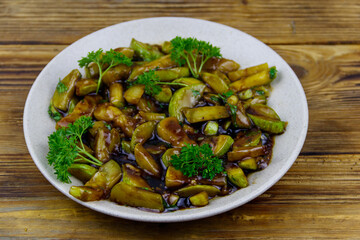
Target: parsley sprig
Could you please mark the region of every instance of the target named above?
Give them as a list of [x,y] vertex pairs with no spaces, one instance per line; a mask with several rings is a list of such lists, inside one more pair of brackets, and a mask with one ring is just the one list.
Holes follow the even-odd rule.
[[186,144],[186,146],[181,148],[181,151],[179,155],[172,155],[170,160],[171,164],[175,167],[175,169],[179,170],[185,175],[189,177],[200,175],[204,178],[210,179],[210,180],[214,178],[216,174],[224,172],[223,161],[216,156],[215,156],[209,144],[205,144],[201,146],[193,145]]
[[[171,47],[171,59],[181,66],[186,62],[192,74],[196,78],[198,78],[201,71],[206,61],[212,57],[221,57],[220,48],[214,46],[208,42],[202,41],[195,38],[182,38],[178,36],[171,40],[172,49]],[[199,66],[197,60],[199,55],[201,59]]]
[[218,94],[217,96],[211,96],[211,100],[219,102],[222,101],[222,103],[228,105],[233,124],[236,126],[237,126],[236,121],[236,116],[237,106],[232,104],[228,103],[227,99],[233,95],[235,93],[231,90],[227,92],[222,94]]
[[67,86],[63,83],[62,83],[60,78],[59,77],[59,81],[56,87],[56,90],[60,93],[66,92],[68,90]]
[[82,138],[83,134],[87,131],[87,129],[93,126],[93,121],[92,123],[91,117],[83,116],[78,119],[72,124],[69,124],[67,128],[61,128],[51,134],[48,138],[49,151],[47,155],[48,163],[53,166],[58,179],[63,182],[67,183],[71,183],[69,178],[70,174],[67,169],[75,162],[82,161],[84,160],[94,165],[101,166],[102,162],[100,161],[85,150],[84,143],[83,145]]
[[173,85],[182,86],[186,87],[188,85],[181,83],[165,82],[161,82],[159,79],[158,75],[155,73],[158,68],[153,69],[155,70],[150,70],[147,72],[142,73],[144,74],[139,75],[135,81],[129,82],[129,86],[140,84],[144,85],[145,87],[144,92],[148,95],[154,96],[159,94],[162,90],[160,86],[158,85]]
[[[102,78],[109,69],[120,64],[124,64],[128,66],[132,66],[132,62],[131,59],[127,57],[122,53],[117,52],[112,49],[103,53],[103,51],[101,48],[95,52],[93,51],[89,52],[87,56],[78,61],[80,67],[86,67],[92,62],[96,63],[99,69],[99,76],[96,93],[98,93],[101,83]],[[104,66],[109,66],[104,70],[103,71]]]

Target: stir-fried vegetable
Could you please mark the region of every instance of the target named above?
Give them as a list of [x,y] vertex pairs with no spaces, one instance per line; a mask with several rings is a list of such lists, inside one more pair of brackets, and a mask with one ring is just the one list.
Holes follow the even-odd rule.
[[47,158],[59,180],[65,183],[71,183],[70,176],[79,179],[85,185],[70,187],[70,194],[83,201],[94,201],[108,199],[119,204],[160,212],[177,210],[184,208],[206,206],[213,197],[226,195],[249,185],[248,175],[267,166],[271,158],[274,135],[283,133],[287,125],[272,108],[266,105],[267,99],[270,95],[271,83],[276,77],[276,67],[269,68],[267,63],[239,70],[240,65],[233,60],[222,58],[218,47],[197,39],[177,37],[161,45],[148,44],[132,39],[130,46],[107,51],[99,50],[90,52],[78,62],[81,67],[85,67],[85,79],[76,68],[57,83],[48,110],[49,116],[56,121],[56,131],[49,136],[49,151]]

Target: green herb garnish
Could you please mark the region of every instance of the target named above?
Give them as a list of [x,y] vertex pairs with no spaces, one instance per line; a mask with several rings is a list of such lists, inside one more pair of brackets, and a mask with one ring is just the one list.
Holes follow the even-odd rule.
[[277,75],[277,70],[275,66],[273,68],[272,66],[269,70],[269,76],[271,80],[275,79]]
[[236,121],[236,116],[237,106],[232,104],[228,103],[227,99],[235,93],[231,90],[227,92],[222,94],[219,94],[215,96],[211,96],[211,100],[219,102],[222,101],[222,103],[228,105],[229,107],[230,113],[232,120],[233,123],[235,127],[237,126]]
[[62,93],[67,91],[68,90],[67,86],[63,83],[62,83],[60,78],[59,77],[59,81],[56,87],[56,91],[57,89],[58,93]]
[[179,170],[185,175],[189,177],[200,175],[204,178],[210,179],[210,180],[214,178],[216,174],[224,172],[223,164],[222,166],[222,160],[215,156],[209,144],[205,144],[201,146],[193,145],[186,144],[186,146],[181,148],[181,151],[179,155],[172,155],[170,160],[171,164],[175,167],[175,169]]
[[155,72],[158,68],[153,69],[155,70],[150,70],[138,76],[136,80],[132,82],[129,82],[129,86],[138,85],[136,84],[141,84],[145,86],[145,93],[148,95],[154,96],[159,94],[162,90],[160,86],[158,85],[173,85],[182,86],[186,87],[188,85],[180,83],[164,82],[160,82],[159,78],[155,73]]
[[[201,71],[206,61],[212,57],[216,57],[218,58],[222,56],[220,52],[220,48],[214,46],[208,42],[202,41],[195,38],[182,38],[178,36],[171,40],[172,49],[171,47],[171,59],[181,66],[186,62],[192,74],[196,78],[198,78]],[[200,66],[198,63],[196,58],[200,57]]]
[[192,89],[193,96],[196,97],[200,95],[200,92],[197,90]]
[[82,161],[84,160],[94,165],[101,166],[102,162],[97,159],[86,151],[84,145],[82,141],[82,136],[87,130],[89,128],[93,126],[93,121],[92,123],[91,117],[83,116],[78,119],[72,124],[69,124],[67,128],[61,128],[51,134],[48,138],[49,151],[47,155],[48,163],[53,166],[58,179],[63,182],[67,183],[71,183],[69,178],[70,174],[67,169],[75,162]]
[[[96,63],[99,69],[99,76],[97,88],[96,93],[98,93],[101,84],[102,78],[108,70],[115,66],[120,64],[124,64],[128,66],[132,66],[132,62],[131,59],[127,57],[122,53],[117,52],[112,49],[103,53],[103,51],[101,48],[95,52],[93,51],[89,52],[87,56],[78,61],[80,67],[86,67],[92,62]],[[105,70],[102,69],[106,66]]]
[[55,120],[57,123],[60,119],[61,121],[62,115],[60,113],[55,110],[54,109],[54,108],[50,105],[48,109],[48,113],[50,117],[51,118]]

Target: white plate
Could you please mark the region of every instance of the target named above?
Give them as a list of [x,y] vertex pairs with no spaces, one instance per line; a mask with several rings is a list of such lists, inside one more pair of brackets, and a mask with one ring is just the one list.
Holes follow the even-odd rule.
[[[305,95],[299,80],[286,62],[273,50],[258,40],[247,34],[236,29],[216,23],[197,19],[185,18],[148,18],[122,23],[108,27],[93,33],[77,41],[65,49],[49,62],[37,78],[30,91],[25,105],[23,122],[25,139],[30,153],[36,165],[49,182],[65,195],[77,202],[94,210],[110,215],[132,220],[152,222],[178,222],[198,219],[215,215],[238,207],[248,202],[263,193],[278,181],[288,170],[296,159],[304,143],[308,125],[308,109]],[[267,168],[251,175],[249,179],[250,186],[240,190],[231,195],[211,200],[209,205],[204,207],[159,214],[140,210],[130,207],[121,206],[106,200],[93,202],[83,202],[74,198],[68,193],[71,185],[83,185],[76,179],[72,178],[72,184],[64,184],[57,180],[53,169],[48,165],[46,157],[48,150],[47,138],[54,130],[55,122],[49,118],[47,111],[51,97],[58,82],[59,77],[64,78],[73,68],[79,68],[77,62],[90,51],[101,48],[105,50],[122,46],[129,46],[132,38],[149,43],[160,43],[176,36],[193,37],[210,42],[214,45],[220,47],[223,57],[237,61],[242,67],[246,67],[268,62],[270,66],[276,66],[278,70],[278,77],[272,84],[273,90],[269,99],[269,105],[274,108],[282,119],[289,122],[286,132],[282,135],[276,137],[276,142],[271,163]]]

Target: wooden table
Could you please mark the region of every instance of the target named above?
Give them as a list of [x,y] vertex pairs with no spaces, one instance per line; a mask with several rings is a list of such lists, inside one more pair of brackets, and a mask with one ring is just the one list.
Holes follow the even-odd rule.
[[[236,239],[244,238],[301,239],[319,238],[328,239],[360,239],[360,5],[358,0],[341,1],[283,0],[259,1],[251,0],[233,1],[229,0],[197,1],[92,1],[0,0],[0,204],[0,238],[84,238],[105,239],[109,238],[130,239]],[[275,186],[253,201],[229,212],[205,219],[185,223],[161,224],[135,222],[112,217],[87,209],[69,199],[56,190],[40,173],[31,159],[24,141],[22,126],[23,107],[29,90],[36,77],[47,63],[69,44],[94,31],[110,25],[134,19],[160,16],[180,16],[200,18],[225,24],[249,33],[272,47],[290,64],[300,79],[307,95],[310,113],[310,121],[307,139],[300,155],[291,169]]]

